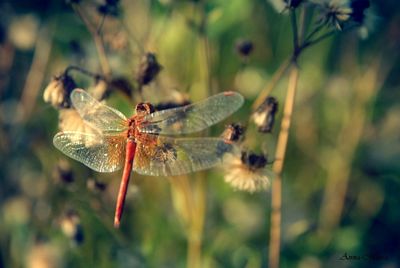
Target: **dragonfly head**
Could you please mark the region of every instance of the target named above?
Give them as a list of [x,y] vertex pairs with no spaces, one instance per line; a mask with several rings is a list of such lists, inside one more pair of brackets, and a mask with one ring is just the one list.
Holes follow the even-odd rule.
[[147,115],[153,113],[155,111],[154,106],[149,103],[141,103],[137,104],[135,109],[136,113],[136,115]]

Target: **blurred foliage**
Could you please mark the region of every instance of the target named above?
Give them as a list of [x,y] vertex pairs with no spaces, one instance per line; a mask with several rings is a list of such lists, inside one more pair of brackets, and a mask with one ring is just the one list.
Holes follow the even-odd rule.
[[[155,103],[187,99],[196,101],[223,90],[237,90],[245,96],[246,102],[242,109],[224,122],[211,129],[210,135],[216,136],[222,132],[224,124],[241,121],[247,123],[252,113],[251,106],[279,67],[291,53],[292,39],[289,16],[276,6],[285,6],[277,0],[187,1],[181,0],[99,1],[50,1],[4,0],[0,5],[0,267],[192,267],[199,259],[203,267],[267,267],[271,192],[250,193],[235,191],[223,181],[224,172],[217,168],[179,178],[146,177],[134,174],[128,192],[127,202],[120,230],[112,227],[113,211],[121,172],[106,174],[95,173],[81,164],[68,158],[53,147],[52,138],[58,127],[58,112],[43,100],[43,92],[54,76],[61,76],[68,66],[75,65],[100,75],[94,78],[78,72],[70,72],[79,87],[97,90],[102,86],[109,105],[131,116],[135,102],[142,98]],[[371,1],[365,28],[339,33],[305,51],[299,59],[300,77],[283,176],[283,199],[281,267],[400,267],[400,200],[398,196],[400,189],[400,104],[399,76],[400,6],[398,0]],[[276,124],[271,134],[261,134],[253,124],[248,125],[245,144],[246,148],[273,156],[282,116],[281,104],[277,112]],[[147,85],[139,85],[138,78],[143,71],[143,60],[147,52],[155,53],[161,68]],[[284,77],[271,94],[283,105],[287,81]],[[106,55],[106,66],[99,55],[98,45],[92,37],[96,30],[100,32]],[[78,14],[98,23],[91,33]],[[343,200],[343,208],[338,219],[332,219],[337,201]],[[344,255],[376,257],[362,260],[340,260]],[[110,87],[101,83],[103,79],[120,79]],[[249,39],[252,49],[242,48]],[[344,191],[344,195],[335,195],[336,191]]]

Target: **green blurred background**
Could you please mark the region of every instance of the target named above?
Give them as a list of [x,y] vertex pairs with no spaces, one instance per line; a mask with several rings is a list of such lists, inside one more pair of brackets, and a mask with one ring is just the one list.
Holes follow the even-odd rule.
[[[163,178],[134,175],[130,185],[125,213],[119,231],[112,226],[115,201],[121,173],[99,174],[68,158],[53,147],[52,138],[58,129],[58,111],[43,101],[43,91],[54,75],[60,75],[68,65],[77,65],[97,73],[103,72],[92,36],[70,4],[63,1],[37,0],[4,1],[0,5],[0,267],[267,267],[270,225],[270,191],[251,194],[234,190],[224,182],[224,171],[218,168],[178,178]],[[400,267],[400,103],[400,75],[398,52],[400,48],[400,2],[393,0],[371,2],[368,22],[361,32],[354,31],[339,33],[307,50],[299,59],[300,77],[283,176],[282,238],[281,267]],[[237,90],[247,98],[244,107],[227,120],[212,129],[210,134],[217,136],[227,122],[240,121],[246,123],[251,115],[251,105],[287,56],[291,54],[292,40],[289,18],[266,0],[152,1],[121,0],[115,13],[107,15],[102,27],[104,45],[112,77],[121,77],[134,81],[145,51],[154,52],[163,68],[155,81],[142,89],[144,98],[155,103],[171,99],[171,92],[184,92],[193,102],[224,90]],[[287,84],[285,76],[272,92],[280,104],[276,126],[271,134],[259,134],[251,124],[246,135],[246,147],[255,151],[268,150],[269,156],[274,154]],[[131,114],[135,103],[117,90],[111,94],[107,102],[127,115]],[[92,0],[79,3],[80,14],[93,21],[101,21],[98,8],[105,2]],[[253,41],[254,51],[247,57],[239,56],[234,46],[242,39]],[[88,88],[95,86],[92,80],[82,75],[74,75],[78,86]],[[340,260],[346,255],[366,257],[361,260]]]

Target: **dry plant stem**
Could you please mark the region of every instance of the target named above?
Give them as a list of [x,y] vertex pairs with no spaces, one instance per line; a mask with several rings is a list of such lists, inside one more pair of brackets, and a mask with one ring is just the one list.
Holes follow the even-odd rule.
[[277,85],[278,83],[285,74],[289,68],[291,63],[291,59],[289,58],[288,58],[281,64],[274,74],[269,83],[262,91],[254,102],[252,106],[252,110],[255,111],[263,102]]
[[49,35],[49,29],[45,28],[42,28],[39,33],[35,48],[34,54],[31,66],[23,89],[20,104],[20,108],[25,112],[21,115],[23,116],[22,121],[24,121],[29,118],[36,103],[36,99],[39,92],[41,88],[44,77],[45,71],[49,58],[51,50],[52,45],[51,38]]
[[272,208],[271,217],[270,241],[269,248],[269,268],[278,268],[280,259],[281,229],[281,211],[282,195],[281,197],[282,189],[282,174],[289,132],[295,99],[297,85],[298,83],[299,70],[296,64],[292,64],[289,75],[289,83],[285,103],[283,116],[275,154],[275,161],[273,165],[273,170],[276,176],[272,183],[272,199],[271,204]]
[[[201,268],[202,264],[202,241],[206,207],[206,172],[200,172],[195,175],[195,180],[193,190],[194,206],[192,209],[192,219],[189,226],[188,243],[188,252],[187,267]],[[207,16],[205,9],[204,2],[200,2],[198,8],[201,13],[201,29],[199,37],[200,47],[200,72],[202,75],[202,79],[206,80],[206,85],[205,92],[207,96],[213,95],[210,67],[211,69],[211,63],[209,42],[206,30],[207,20]]]
[[73,4],[72,6],[74,10],[78,15],[84,23],[87,28],[91,34],[95,44],[98,53],[100,65],[102,72],[105,77],[106,78],[110,78],[111,74],[111,68],[108,61],[105,50],[103,41],[101,36],[97,29],[89,20],[81,9],[79,5],[80,4]]
[[191,224],[189,228],[189,233],[188,258],[187,267],[201,268],[202,264],[202,240],[204,224],[205,216],[206,205],[205,194],[206,183],[205,178],[205,172],[201,172],[196,175],[194,190],[194,196],[193,196],[195,205],[193,209],[192,218]]
[[321,208],[320,219],[320,235],[325,239],[325,243],[330,241],[332,231],[336,228],[340,221],[342,214],[348,183],[351,173],[351,164],[355,153],[362,136],[365,125],[368,119],[368,106],[375,97],[385,78],[388,73],[390,63],[386,60],[384,63],[382,57],[379,57],[365,72],[354,80],[353,87],[355,94],[349,114],[350,117],[347,124],[343,125],[338,137],[335,150],[332,153],[332,162],[327,168],[327,183]]

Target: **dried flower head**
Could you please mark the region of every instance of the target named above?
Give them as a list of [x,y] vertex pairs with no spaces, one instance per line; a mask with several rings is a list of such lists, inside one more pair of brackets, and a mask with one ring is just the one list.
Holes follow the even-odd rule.
[[351,16],[352,20],[358,23],[362,24],[364,21],[365,15],[364,13],[366,9],[370,7],[370,1],[368,0],[352,0],[350,4],[350,6],[352,10]]
[[265,168],[268,163],[266,157],[262,154],[258,155],[253,153],[245,151],[237,154],[227,155],[225,160],[224,160],[226,164],[225,169],[225,175],[224,180],[228,183],[235,189],[240,190],[251,192],[251,193],[265,189],[267,189],[270,184],[270,179],[272,173]]
[[119,0],[106,0],[104,4],[100,4],[97,8],[97,10],[101,15],[106,16],[108,15],[113,17],[117,17],[120,13],[119,7],[118,6]]
[[121,92],[129,96],[132,96],[134,89],[133,85],[132,84],[127,78],[123,77],[117,77],[113,79],[112,79],[110,83],[111,90],[116,90]]
[[228,142],[238,142],[242,140],[244,136],[245,131],[245,127],[238,123],[232,123],[227,126],[221,136],[223,138]]
[[304,1],[302,0],[284,0],[285,3],[287,8],[296,8]]
[[352,9],[349,4],[347,0],[327,0],[320,2],[321,1],[316,2],[319,7],[320,11],[320,23],[328,25],[335,27],[339,30],[342,30],[343,24],[349,20],[352,13]]
[[253,42],[249,40],[243,39],[241,39],[237,41],[235,46],[238,54],[243,57],[247,57],[250,55],[254,48]]
[[71,183],[75,181],[74,175],[69,164],[65,159],[61,159],[57,164],[55,168],[53,173],[53,177],[56,178],[57,181],[60,181],[64,183]]
[[160,71],[161,71],[162,67],[158,62],[155,54],[148,52],[144,57],[140,65],[139,70],[137,77],[137,82],[141,85],[146,85],[153,81]]
[[258,127],[259,131],[263,133],[268,133],[272,131],[274,124],[275,120],[275,116],[278,109],[278,102],[276,98],[272,97],[267,97],[264,102],[260,105],[252,116],[254,122]]
[[107,184],[103,182],[101,182],[95,179],[92,178],[87,180],[87,188],[90,190],[96,192],[94,191],[102,192],[106,190],[107,188]]
[[74,80],[68,75],[64,74],[56,77],[55,76],[45,89],[43,94],[43,98],[45,102],[49,103],[56,108],[69,108],[71,105],[69,98],[70,94],[75,87],[76,89],[76,84]]
[[155,110],[158,111],[175,108],[185,106],[191,104],[187,95],[175,90],[172,90],[169,94],[170,100],[157,103],[159,104],[154,105]]
[[80,218],[76,211],[72,210],[68,210],[62,218],[60,222],[60,226],[64,234],[73,241],[73,242],[77,244],[81,244],[84,240],[84,236],[83,229],[80,222]]

